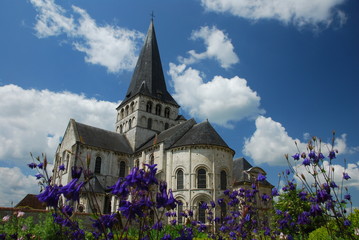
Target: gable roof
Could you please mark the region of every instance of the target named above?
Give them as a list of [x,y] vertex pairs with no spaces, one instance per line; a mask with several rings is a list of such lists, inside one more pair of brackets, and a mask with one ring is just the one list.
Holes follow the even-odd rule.
[[208,145],[224,147],[230,149],[225,142],[211,125],[208,121],[197,124],[194,119],[190,119],[186,121],[168,129],[155,136],[137,150],[137,151],[141,151],[154,145],[158,143],[164,143],[164,148],[167,149],[184,146],[197,145]]
[[24,208],[39,209],[46,209],[46,204],[45,204],[39,200],[38,201],[37,195],[33,194],[28,194],[14,207],[16,208],[20,207]]
[[70,121],[73,125],[77,141],[83,144],[91,146],[123,153],[131,154],[133,152],[131,147],[124,135],[106,130],[94,127],[84,124],[76,122],[75,120],[71,119]]
[[130,99],[139,94],[145,95],[174,105],[179,106],[167,90],[164,76],[157,41],[153,21],[151,21],[147,34],[146,39],[138,59],[130,84],[126,94],[125,98],[119,106],[119,108],[127,103]]

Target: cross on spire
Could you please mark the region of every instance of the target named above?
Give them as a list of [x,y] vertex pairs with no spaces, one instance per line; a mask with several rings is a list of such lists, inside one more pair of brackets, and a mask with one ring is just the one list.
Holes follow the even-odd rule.
[[152,22],[155,16],[153,10],[150,15],[151,16],[151,20]]

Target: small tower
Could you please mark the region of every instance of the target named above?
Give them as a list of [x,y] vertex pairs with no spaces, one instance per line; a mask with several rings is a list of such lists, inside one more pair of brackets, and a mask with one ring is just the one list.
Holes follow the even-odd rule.
[[153,20],[151,20],[144,45],[139,56],[131,81],[124,100],[117,108],[116,132],[125,134],[130,143],[131,147],[135,150],[155,134],[167,129],[177,124],[178,112],[179,106],[167,90],[164,76],[158,47],[154,27]]

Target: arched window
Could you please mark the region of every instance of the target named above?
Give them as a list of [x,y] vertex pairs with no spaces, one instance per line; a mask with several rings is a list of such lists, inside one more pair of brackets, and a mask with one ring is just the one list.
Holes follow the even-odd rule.
[[147,122],[147,127],[148,129],[152,129],[152,120],[150,117]]
[[166,106],[164,113],[165,117],[168,118],[170,117],[170,109],[167,107]]
[[202,168],[198,170],[197,175],[197,188],[206,188],[206,170]]
[[169,124],[167,123],[165,123],[165,129],[166,131],[169,127]]
[[124,109],[122,107],[121,112],[121,119],[124,118]]
[[183,224],[183,215],[182,217],[183,209],[183,205],[182,201],[178,201],[177,208],[177,218],[178,224]]
[[126,165],[125,161],[121,161],[120,163],[119,170],[119,176],[120,178],[124,178],[126,175]]
[[227,175],[225,171],[223,169],[220,174],[220,189],[222,190],[226,190],[227,188]]
[[202,222],[200,223],[205,223],[206,221],[206,216],[205,211],[207,210],[203,208],[200,206],[204,203],[202,200],[200,203],[199,201],[198,210],[198,221]]
[[134,102],[132,102],[130,106],[130,110],[132,114],[134,111]]
[[161,114],[161,106],[162,105],[158,104],[157,103],[156,107],[155,111],[156,109],[155,114],[160,116]]
[[139,159],[136,159],[135,163],[135,167],[139,167]]
[[123,131],[123,125],[120,125],[120,132],[122,135]]
[[149,164],[152,165],[154,164],[154,155],[152,154],[151,153],[150,158]]
[[129,122],[129,126],[128,124],[130,130],[132,127],[132,120],[130,118]]
[[95,163],[95,168],[94,173],[96,173],[100,174],[101,172],[101,160],[102,162],[101,157],[97,157]]
[[151,113],[152,111],[152,102],[150,101],[148,102],[147,103],[146,108],[146,112],[147,112]]
[[184,189],[184,177],[183,172],[181,169],[177,171],[177,190]]
[[127,117],[129,114],[129,106],[127,105],[125,109],[125,113]]

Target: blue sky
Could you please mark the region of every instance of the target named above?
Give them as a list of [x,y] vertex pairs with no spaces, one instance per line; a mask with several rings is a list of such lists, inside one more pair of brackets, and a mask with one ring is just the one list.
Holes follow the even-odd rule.
[[105,1],[81,0],[72,1],[36,0],[6,0],[0,2],[0,143],[0,182],[7,182],[0,187],[0,206],[9,206],[16,203],[29,192],[35,193],[39,190],[32,172],[25,165],[31,161],[29,152],[38,155],[45,153],[51,161],[57,146],[70,118],[88,124],[114,131],[115,108],[124,97],[153,12],[155,27],[168,89],[181,106],[181,114],[198,122],[208,119],[230,147],[236,151],[235,157],[245,157],[254,165],[262,167],[268,174],[269,181],[276,186],[278,181],[277,175],[286,168],[285,153],[294,154],[296,150],[294,140],[298,143],[301,151],[305,151],[305,144],[311,136],[319,136],[323,141],[323,153],[330,142],[332,130],[336,131],[337,140],[334,147],[340,152],[334,162],[338,181],[344,169],[353,178],[347,183],[354,198],[353,205],[359,207],[359,107],[358,83],[359,69],[359,2],[354,0],[263,0],[259,1],[209,0],[184,1],[180,0]]

